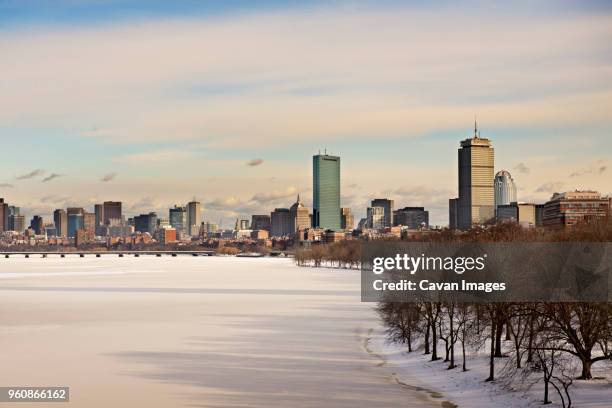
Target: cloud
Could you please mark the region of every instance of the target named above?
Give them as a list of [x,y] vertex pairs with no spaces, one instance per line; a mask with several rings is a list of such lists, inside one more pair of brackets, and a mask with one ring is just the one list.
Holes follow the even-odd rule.
[[247,162],[247,166],[249,166],[253,167],[261,165],[264,161],[261,159],[254,159]]
[[589,167],[584,168],[570,174],[570,177],[578,177],[586,175],[600,175],[606,172],[608,167],[602,159],[597,162]]
[[112,172],[114,173],[109,173],[103,176],[101,180],[103,182],[109,182],[115,179],[117,175],[117,173],[116,173]]
[[41,169],[37,169],[28,173],[17,176],[16,177],[17,180],[25,180],[35,178],[35,177],[43,175],[45,172],[45,171]]
[[505,13],[484,7],[470,14],[459,6],[430,9],[395,7],[377,9],[373,7],[325,7],[213,18],[152,19],[135,24],[125,23],[5,30],[0,41],[0,54],[12,64],[3,68],[2,96],[0,100],[0,120],[5,126],[27,122],[44,129],[93,129],[83,136],[121,143],[197,140],[218,146],[249,146],[292,145],[295,141],[411,136],[463,127],[475,110],[497,126],[520,126],[609,125],[612,102],[609,61],[601,58],[609,48],[606,39],[612,35],[612,22],[609,14]]
[[530,174],[530,169],[522,162],[520,163],[518,163],[513,169],[522,174]]
[[57,178],[65,176],[63,174],[53,173],[43,179],[42,182],[48,182],[52,180]]
[[297,195],[298,191],[296,187],[290,186],[286,190],[282,191],[274,191],[262,193],[255,194],[250,200],[254,202],[260,204],[266,204],[277,201],[281,199],[289,198]]
[[544,193],[551,193],[558,192],[563,188],[564,184],[563,182],[547,182],[539,186],[535,191],[535,192]]
[[13,188],[14,186],[12,184],[8,183],[0,183],[0,188]]
[[113,161],[125,163],[137,163],[152,162],[154,163],[164,161],[177,161],[184,160],[193,156],[193,152],[178,150],[162,150],[158,151],[155,151],[125,155],[121,156],[115,157]]

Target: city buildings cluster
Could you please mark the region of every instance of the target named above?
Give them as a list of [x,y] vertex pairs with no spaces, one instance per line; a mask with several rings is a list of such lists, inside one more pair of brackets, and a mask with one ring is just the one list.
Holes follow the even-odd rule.
[[[387,198],[374,198],[366,210],[366,216],[356,224],[351,208],[341,206],[341,159],[337,156],[319,153],[313,156],[312,167],[313,197],[312,211],[306,206],[298,194],[295,202],[287,208],[275,208],[268,214],[253,214],[250,219],[237,219],[233,229],[221,229],[217,224],[202,220],[203,205],[194,199],[185,205],[176,205],[168,210],[167,219],[152,211],[126,219],[120,201],[108,201],[94,205],[92,213],[81,207],[72,207],[54,210],[52,220],[45,220],[39,215],[33,215],[28,225],[19,207],[10,205],[0,198],[0,245],[56,245],[81,246],[89,244],[116,245],[199,243],[224,240],[250,241],[267,248],[280,243],[284,245],[308,245],[314,242],[330,242],[357,237],[372,239],[383,237],[401,237],[432,232],[429,222],[429,213],[424,207],[408,206],[396,209],[394,200]],[[541,227],[561,228],[610,217],[612,200],[594,191],[572,191],[554,194],[547,203],[526,203],[519,201],[515,181],[507,170],[494,171],[494,151],[491,139],[481,138],[476,122],[473,137],[461,141],[458,151],[458,197],[449,199],[449,229],[462,230],[504,222],[514,222],[526,227]]]
[[540,227],[563,228],[609,218],[612,210],[612,199],[594,191],[572,191],[560,193],[554,193],[550,200],[545,203],[525,203],[518,200],[515,181],[507,170],[501,170],[494,175],[494,151],[491,140],[482,138],[475,122],[473,137],[461,141],[458,153],[458,197],[449,199],[449,229],[467,230],[474,227],[506,222],[514,222],[526,227]]

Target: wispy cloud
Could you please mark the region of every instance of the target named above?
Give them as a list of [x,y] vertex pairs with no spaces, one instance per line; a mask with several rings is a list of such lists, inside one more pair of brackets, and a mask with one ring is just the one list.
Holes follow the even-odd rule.
[[290,185],[286,190],[282,191],[273,191],[262,193],[255,194],[250,200],[259,204],[264,204],[276,201],[280,199],[285,199],[297,195],[298,192],[296,187]]
[[12,184],[8,183],[0,183],[0,188],[13,188],[14,186]]
[[31,179],[42,175],[46,172],[45,171],[41,169],[37,169],[28,173],[16,176],[16,179],[19,180],[24,180]]
[[535,191],[535,192],[540,193],[551,193],[558,192],[563,188],[564,184],[565,183],[556,181],[558,182],[550,181],[552,182],[547,182],[539,186]]
[[109,173],[105,175],[101,178],[102,183],[103,182],[109,182],[113,180],[117,177],[117,173]]
[[254,159],[247,162],[247,166],[249,166],[253,167],[261,165],[264,162],[263,159]]
[[518,163],[514,168],[518,173],[523,174],[530,174],[530,168],[529,168],[522,162],[520,163]]
[[155,151],[131,154],[119,156],[114,158],[114,161],[125,163],[154,163],[166,161],[180,161],[192,157],[193,153],[189,151],[177,150],[158,150],[160,151]]
[[59,178],[64,176],[63,174],[53,173],[43,179],[42,182],[48,182],[57,178]]
[[591,166],[581,169],[570,174],[570,177],[578,177],[586,175],[600,175],[606,172],[608,168],[607,164],[603,160],[599,160]]
[[[204,25],[199,18],[151,20],[137,24],[15,31],[3,32],[0,54],[12,63],[2,71],[7,79],[0,102],[0,121],[11,124],[27,120],[47,129],[91,129],[91,123],[105,123],[86,135],[120,143],[195,140],[223,146],[259,146],[308,140],[411,136],[464,126],[475,110],[498,126],[520,126],[609,125],[612,98],[610,62],[600,57],[609,49],[606,41],[612,34],[611,15],[542,13],[535,15],[514,13],[507,15],[485,7],[468,14],[461,6],[426,9],[405,7],[358,7],[347,12],[345,7],[328,7],[207,19]],[[40,60],[45,61],[45,70],[38,69]],[[150,155],[131,159],[155,159]],[[75,54],[82,56],[77,60],[68,57]],[[364,33],[363,26],[373,27]]]

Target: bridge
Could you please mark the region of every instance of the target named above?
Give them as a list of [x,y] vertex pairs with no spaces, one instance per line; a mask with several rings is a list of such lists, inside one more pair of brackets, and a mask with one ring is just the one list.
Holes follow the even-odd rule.
[[37,256],[44,258],[51,256],[55,256],[63,258],[67,256],[76,256],[82,258],[86,256],[94,256],[99,258],[103,255],[108,256],[116,256],[120,257],[129,256],[137,257],[149,255],[150,256],[161,257],[165,255],[173,257],[182,256],[191,256],[195,257],[200,256],[214,256],[216,251],[200,250],[191,251],[147,250],[123,250],[121,251],[69,251],[65,252],[53,251],[0,251],[0,257],[9,258],[12,256],[22,256],[26,258]]

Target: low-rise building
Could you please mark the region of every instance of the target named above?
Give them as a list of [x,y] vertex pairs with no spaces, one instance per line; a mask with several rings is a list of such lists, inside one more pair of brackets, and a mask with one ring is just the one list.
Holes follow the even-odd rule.
[[544,204],[543,215],[543,224],[545,227],[558,228],[572,227],[578,224],[607,220],[610,216],[610,198],[606,197],[602,197],[600,193],[593,191],[580,191],[576,190],[571,192],[555,193],[549,201]]

